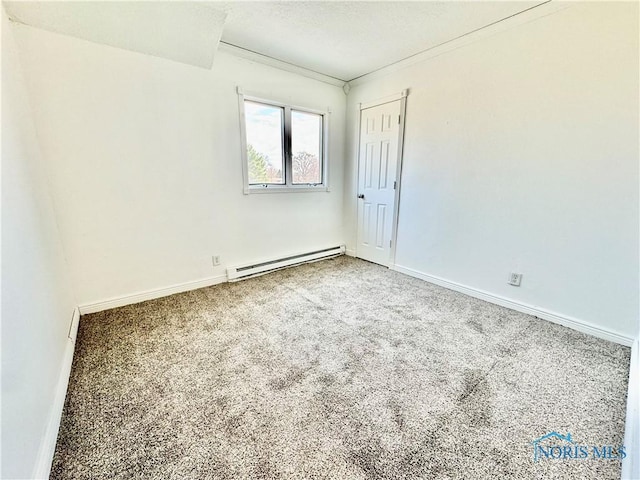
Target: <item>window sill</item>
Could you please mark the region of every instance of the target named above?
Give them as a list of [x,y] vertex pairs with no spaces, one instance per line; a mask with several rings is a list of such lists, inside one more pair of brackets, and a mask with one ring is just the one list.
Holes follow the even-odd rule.
[[260,186],[255,186],[245,187],[244,192],[246,194],[255,194],[278,193],[294,193],[317,192],[329,192],[329,187],[325,185],[312,186],[303,185],[299,186],[270,186],[266,187]]

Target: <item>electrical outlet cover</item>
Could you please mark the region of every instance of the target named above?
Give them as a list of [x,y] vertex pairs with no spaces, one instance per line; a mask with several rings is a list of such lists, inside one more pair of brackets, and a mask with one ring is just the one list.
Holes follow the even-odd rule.
[[509,276],[508,280],[508,284],[509,284],[513,286],[521,286],[522,274],[516,273],[511,273]]

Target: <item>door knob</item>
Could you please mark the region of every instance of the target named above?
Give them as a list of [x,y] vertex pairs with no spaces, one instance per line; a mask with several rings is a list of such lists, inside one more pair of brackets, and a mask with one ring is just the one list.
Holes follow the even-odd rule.
[[358,193],[357,198],[362,199],[366,198],[365,197],[365,195],[363,194],[359,194]]

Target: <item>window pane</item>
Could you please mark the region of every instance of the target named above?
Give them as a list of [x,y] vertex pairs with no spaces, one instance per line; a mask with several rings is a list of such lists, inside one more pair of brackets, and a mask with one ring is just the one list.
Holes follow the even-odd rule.
[[285,184],[284,169],[283,142],[283,134],[284,112],[283,108],[249,101],[245,101],[245,108],[248,172],[249,184]]
[[296,111],[292,110],[291,114],[292,128],[292,180],[294,184],[317,184],[322,183],[322,115]]

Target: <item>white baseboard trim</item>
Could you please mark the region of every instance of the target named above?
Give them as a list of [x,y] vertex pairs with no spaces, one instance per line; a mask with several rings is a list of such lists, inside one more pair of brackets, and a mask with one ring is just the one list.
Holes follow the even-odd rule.
[[80,310],[77,306],[74,310],[68,333],[68,338],[74,342],[75,342],[79,325],[80,315],[81,317]]
[[225,274],[193,281],[186,282],[166,287],[140,292],[133,294],[113,298],[98,302],[81,305],[79,308],[81,314],[85,314],[94,313],[110,309],[142,302],[159,298],[171,295],[227,282],[227,276]]
[[626,346],[631,346],[634,339],[614,331],[602,328],[581,320],[546,310],[530,305],[518,302],[507,298],[431,275],[420,272],[410,268],[397,265],[390,265],[391,269],[399,272],[482,300],[559,324],[587,334]]
[[356,251],[353,249],[348,249],[348,247],[345,251],[345,254],[348,256],[355,257],[356,255]]
[[635,480],[640,479],[640,335],[633,343],[631,349],[630,368],[628,390],[624,445],[627,456],[622,463],[622,473],[621,478],[624,480]]
[[56,443],[64,406],[72,365],[75,347],[75,341],[79,324],[80,312],[78,308],[75,308],[72,317],[71,326],[61,366],[53,402],[50,409],[49,418],[43,437],[40,444],[36,465],[32,474],[32,479],[49,479],[51,467],[55,451]]

